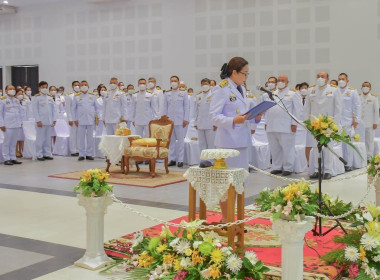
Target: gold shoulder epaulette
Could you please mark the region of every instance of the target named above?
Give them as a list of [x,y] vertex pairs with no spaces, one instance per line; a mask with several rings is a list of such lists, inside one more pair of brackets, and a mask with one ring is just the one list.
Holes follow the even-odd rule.
[[354,90],[356,89],[352,87],[348,87],[350,88],[349,89]]
[[67,94],[70,95],[74,93],[70,92]]
[[74,95],[77,96],[78,96],[82,93],[80,92],[79,92]]
[[171,89],[167,89],[169,90],[164,90],[164,92],[169,92],[173,90]]
[[329,85],[336,88],[337,88],[337,85],[331,84]]
[[249,98],[254,98],[254,95],[252,94],[247,94],[246,96]]
[[87,92],[91,95],[96,95],[92,92]]
[[160,86],[156,86],[156,89],[161,90],[162,90]]
[[146,92],[151,93],[153,92],[150,90],[146,90]]
[[203,92],[201,91],[196,94],[198,95],[202,93]]
[[292,88],[291,87],[290,91],[295,92],[296,92],[296,90]]
[[222,89],[224,87],[228,84],[228,80],[222,80],[219,84],[219,85]]
[[315,84],[313,84],[308,87],[315,87]]
[[49,95],[47,96],[54,97],[53,95],[49,93],[50,94],[46,94]]
[[184,91],[187,89],[183,87],[181,88],[179,88],[179,90]]
[[6,96],[2,96],[1,99],[2,100],[6,99]]
[[372,96],[377,97],[377,94],[371,93]]
[[40,96],[40,93],[38,93],[34,96]]

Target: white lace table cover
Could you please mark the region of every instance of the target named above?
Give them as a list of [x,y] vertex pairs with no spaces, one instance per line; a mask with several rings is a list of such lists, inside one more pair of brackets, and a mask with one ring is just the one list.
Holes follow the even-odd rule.
[[237,194],[242,194],[244,191],[244,184],[245,180],[249,174],[245,169],[241,168],[220,169],[204,168],[194,167],[190,167],[183,176],[189,181],[191,185],[197,192],[202,200],[205,204],[207,209],[210,210],[214,209],[219,203],[220,201],[224,201],[227,199],[228,191],[230,185],[234,186]]
[[125,147],[129,147],[130,144],[129,139],[131,137],[136,137],[140,138],[140,136],[134,135],[124,136],[108,135],[104,135],[101,140],[99,144],[99,148],[105,157],[106,156],[112,165],[116,165],[121,159],[124,153],[124,149]]

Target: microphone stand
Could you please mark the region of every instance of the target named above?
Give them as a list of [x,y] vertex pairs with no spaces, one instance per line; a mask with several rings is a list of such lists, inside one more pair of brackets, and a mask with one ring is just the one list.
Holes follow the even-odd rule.
[[[326,144],[322,145],[320,144],[319,139],[315,138],[318,142],[317,146],[318,150],[318,188],[319,192],[318,199],[318,213],[322,215],[322,208],[325,207],[331,216],[335,216],[331,210],[326,203],[322,200],[322,149],[323,145],[326,148],[344,164],[346,165],[348,163],[344,159],[337,154]],[[336,225],[325,232],[323,232],[322,227],[322,218],[317,215],[315,225],[312,231],[314,236],[318,236],[321,237],[326,235],[339,226],[346,235],[347,233],[343,226],[338,219],[335,219]],[[270,99],[277,104],[283,111],[287,113],[290,117],[307,131],[309,130],[304,123],[300,121],[291,113],[287,109],[284,104],[282,107],[274,98]],[[273,94],[273,97],[279,98],[282,103],[282,100],[277,95]]]

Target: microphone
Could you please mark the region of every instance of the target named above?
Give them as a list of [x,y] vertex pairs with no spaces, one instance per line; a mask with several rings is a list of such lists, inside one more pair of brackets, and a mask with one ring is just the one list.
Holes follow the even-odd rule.
[[273,94],[272,92],[266,89],[260,85],[257,85],[256,89],[267,93],[269,97],[272,101],[274,101]]

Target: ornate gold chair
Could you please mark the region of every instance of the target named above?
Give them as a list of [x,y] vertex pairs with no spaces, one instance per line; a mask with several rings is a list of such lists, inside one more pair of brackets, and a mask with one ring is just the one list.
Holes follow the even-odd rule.
[[168,175],[169,171],[168,166],[169,146],[172,133],[174,125],[174,122],[165,115],[158,120],[154,120],[150,121],[149,126],[149,138],[145,138],[130,140],[130,147],[126,147],[124,150],[124,156],[125,174],[129,174],[129,161],[134,159],[138,173],[140,169],[138,163],[140,161],[149,161],[149,168],[151,176],[155,178],[156,172],[155,174],[156,159],[164,159],[166,172]]

